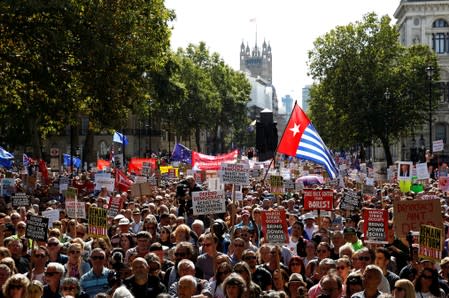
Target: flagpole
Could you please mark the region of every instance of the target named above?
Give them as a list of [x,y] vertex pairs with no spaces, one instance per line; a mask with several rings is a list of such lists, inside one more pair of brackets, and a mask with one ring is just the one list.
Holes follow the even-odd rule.
[[[274,161],[274,168],[275,166],[275,162],[276,156],[280,142],[281,141],[278,141],[276,149],[274,153],[274,155],[270,163],[262,181],[263,182],[264,182],[267,176],[268,172],[270,168]],[[282,134],[281,137],[281,139],[283,135],[284,136],[286,130],[288,125],[288,123],[290,123],[291,118],[293,113],[292,113],[297,105],[297,101],[295,99],[295,105],[294,105],[286,126],[285,126]]]

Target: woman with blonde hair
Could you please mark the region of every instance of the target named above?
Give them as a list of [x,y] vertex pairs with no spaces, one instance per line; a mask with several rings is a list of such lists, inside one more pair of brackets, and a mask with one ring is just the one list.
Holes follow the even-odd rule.
[[65,269],[64,277],[74,277],[79,279],[82,275],[90,270],[90,265],[84,261],[82,257],[83,249],[80,243],[71,243],[68,248],[68,262],[64,265]]
[[43,283],[38,280],[34,280],[30,282],[30,283],[27,290],[27,298],[41,298],[43,295]]
[[29,279],[24,276],[25,275],[19,274],[15,274],[8,278],[5,283],[2,287],[4,298],[25,298],[27,297],[28,287],[30,283]]
[[181,224],[177,226],[174,232],[176,243],[179,243],[185,241],[190,242],[190,233],[191,229],[185,224]]
[[394,288],[392,290],[392,294],[394,298],[416,298],[415,288],[413,283],[407,279],[400,279],[395,282]]

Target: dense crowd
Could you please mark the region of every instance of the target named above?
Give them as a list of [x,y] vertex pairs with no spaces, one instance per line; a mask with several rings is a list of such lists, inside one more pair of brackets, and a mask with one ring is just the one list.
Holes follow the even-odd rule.
[[[394,200],[416,200],[413,193],[401,193],[397,183],[378,185],[373,195],[363,196],[361,208],[350,212],[340,210],[339,205],[345,191],[349,189],[357,191],[356,184],[346,178],[346,189],[334,187],[334,210],[317,217],[315,212],[304,212],[302,190],[293,190],[274,197],[270,192],[269,186],[260,181],[252,180],[250,186],[242,188],[242,200],[227,199],[227,213],[193,216],[191,200],[192,192],[207,189],[206,184],[200,184],[191,176],[177,178],[153,189],[152,195],[133,197],[129,191],[111,193],[104,189],[95,194],[89,172],[72,178],[71,185],[79,190],[79,200],[86,202],[86,209],[93,207],[107,208],[112,197],[121,197],[124,205],[118,214],[109,220],[107,237],[92,237],[88,232],[86,219],[68,218],[63,199],[46,201],[36,199],[30,207],[12,208],[8,197],[4,197],[0,217],[0,241],[4,244],[0,248],[0,274],[1,296],[7,298],[53,298],[187,297],[255,297],[370,298],[384,296],[407,298],[443,298],[449,294],[449,256],[438,261],[418,258],[418,240],[398,238],[394,230]],[[387,244],[370,244],[364,242],[361,213],[364,208],[387,209],[391,215],[388,227]],[[288,244],[268,244],[264,238],[261,215],[265,210],[286,210],[288,227]],[[40,215],[42,210],[58,209],[60,216],[48,229],[48,241],[33,241],[25,237],[28,214]],[[425,187],[425,192],[436,196],[443,202],[442,215],[444,220],[449,219],[445,195],[430,180]],[[22,180],[17,179],[17,188],[21,187]],[[442,255],[447,255],[446,247]]]

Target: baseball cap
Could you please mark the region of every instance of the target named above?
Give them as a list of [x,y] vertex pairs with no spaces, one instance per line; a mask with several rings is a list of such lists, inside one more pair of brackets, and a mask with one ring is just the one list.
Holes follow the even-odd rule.
[[119,224],[120,225],[129,225],[130,223],[130,222],[127,218],[123,217],[125,218],[120,219]]

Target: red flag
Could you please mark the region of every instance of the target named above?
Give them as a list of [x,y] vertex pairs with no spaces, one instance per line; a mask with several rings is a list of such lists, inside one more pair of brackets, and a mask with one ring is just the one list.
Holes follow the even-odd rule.
[[111,162],[107,160],[98,159],[97,162],[97,166],[98,170],[103,170],[105,167],[110,168],[111,166]]
[[120,170],[116,168],[115,177],[115,188],[119,190],[117,191],[123,192],[127,192],[130,187],[132,183],[132,181]]
[[50,184],[50,181],[47,166],[45,161],[41,159],[40,161],[39,159],[39,170],[42,174],[42,176],[46,185]]
[[310,121],[301,108],[295,103],[290,119],[285,129],[279,144],[277,152],[285,154],[291,156],[296,156],[297,149],[302,136]]

